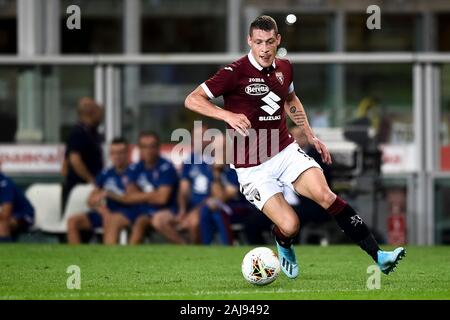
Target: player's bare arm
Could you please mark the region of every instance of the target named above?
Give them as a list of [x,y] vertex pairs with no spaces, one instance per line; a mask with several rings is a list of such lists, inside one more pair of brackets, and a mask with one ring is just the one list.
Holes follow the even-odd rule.
[[248,130],[251,126],[250,122],[247,117],[243,114],[237,114],[223,109],[217,106],[210,102],[209,98],[201,86],[198,86],[193,92],[188,95],[185,101],[185,107],[192,111],[217,120],[221,120],[227,123],[240,134],[245,136],[249,135]]
[[172,187],[163,185],[159,187],[155,190],[150,192],[142,192],[136,185],[131,184],[126,187],[126,193],[123,195],[119,195],[114,193],[108,192],[107,195],[110,199],[126,204],[131,204],[148,203],[156,205],[162,205],[166,204],[169,199],[172,189]]
[[122,195],[110,192],[107,192],[107,197],[115,201],[120,202],[124,204],[135,204],[146,203],[148,198],[148,193],[142,192],[137,186],[133,184],[129,184],[126,188],[126,193]]
[[155,205],[164,205],[168,202],[173,189],[173,187],[169,185],[161,185],[154,191],[147,193],[147,203]]
[[190,184],[189,180],[183,178],[180,182],[180,186],[179,188],[177,200],[178,202],[178,206],[179,210],[178,211],[177,220],[181,221],[185,218],[187,211],[187,204],[190,191]]
[[299,99],[293,91],[288,96],[285,102],[284,107],[286,112],[293,122],[299,127],[300,127],[306,136],[310,144],[314,145],[315,148],[320,155],[321,153],[322,161],[327,164],[331,164],[332,162],[331,156],[327,148],[324,143],[319,140],[314,134],[309,124],[306,113],[302,104]]
[[101,205],[102,205],[104,199],[106,194],[103,190],[97,187],[95,187],[88,198],[88,206],[91,208],[95,208]]
[[13,205],[11,202],[6,202],[8,203],[3,203],[0,207],[0,220],[4,220],[5,221],[9,219],[12,215]]

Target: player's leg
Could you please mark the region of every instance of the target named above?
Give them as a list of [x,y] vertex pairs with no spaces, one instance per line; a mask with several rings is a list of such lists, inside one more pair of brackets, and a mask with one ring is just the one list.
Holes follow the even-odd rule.
[[[321,169],[315,168],[310,168],[302,173],[292,184],[295,190],[300,194],[313,200],[327,210],[329,214],[333,216],[341,229],[344,233],[372,257],[375,262],[379,263],[380,267],[383,272],[388,273],[393,269],[398,261],[404,256],[405,252],[402,248],[391,254],[383,255],[375,239],[367,226],[355,210],[349,204],[332,192],[328,185]],[[383,261],[387,261],[385,264]]]
[[89,214],[81,213],[80,214],[74,215],[69,218],[67,224],[67,233],[68,243],[71,244],[77,244],[81,243],[81,239],[80,232],[86,230],[92,230],[93,226],[92,227],[91,221],[89,217]]
[[136,220],[134,224],[133,225],[130,238],[130,244],[135,245],[142,243],[147,228],[151,226],[151,218],[152,217],[147,214],[141,214]]
[[0,214],[0,243],[3,243],[12,242],[11,231],[9,219],[8,217],[2,217]]
[[160,233],[168,240],[173,243],[180,244],[185,244],[186,242],[177,231],[175,227],[176,221],[174,214],[168,209],[166,209],[155,212],[152,217],[152,225],[156,231]]
[[220,210],[215,210],[212,214],[212,218],[217,229],[219,233],[222,244],[227,245],[232,245],[234,239],[233,234],[231,229],[230,218],[228,214]]
[[262,212],[275,224],[272,231],[275,237],[282,270],[288,277],[293,278],[297,277],[299,270],[295,252],[293,247],[293,243],[298,234],[300,223],[298,216],[284,198],[282,193],[277,193],[268,199],[262,208]]
[[205,245],[207,245],[211,244],[212,240],[213,240],[215,231],[215,227],[214,222],[212,216],[212,210],[208,207],[207,203],[200,208],[200,233],[201,243]]
[[278,171],[286,161],[282,161],[284,158],[277,157],[281,160],[281,164],[270,160],[260,166],[248,168],[238,168],[236,170],[241,188],[240,189],[248,201],[265,214],[275,225],[272,231],[275,237],[279,257],[281,264],[281,268],[288,277],[293,278],[298,277],[298,264],[292,244],[298,232],[300,223],[298,217],[295,212],[286,201],[282,194],[283,188],[279,181],[280,174]]
[[104,225],[104,233],[103,238],[104,244],[109,245],[114,245],[118,243],[119,235],[122,229],[126,228],[131,225],[130,221],[125,215],[120,212],[115,212],[110,215],[108,221]]
[[200,242],[199,228],[200,224],[200,211],[199,207],[194,207],[193,209],[188,212],[186,219],[186,224],[189,236],[189,239],[192,244],[196,244]]

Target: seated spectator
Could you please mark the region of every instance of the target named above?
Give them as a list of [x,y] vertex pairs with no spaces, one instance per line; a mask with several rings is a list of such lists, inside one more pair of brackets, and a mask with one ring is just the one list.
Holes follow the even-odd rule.
[[125,193],[125,185],[124,183],[126,170],[128,166],[128,144],[123,138],[116,138],[111,142],[110,151],[110,159],[113,166],[105,169],[97,175],[94,189],[91,193],[88,199],[88,205],[92,210],[87,213],[80,213],[69,218],[68,223],[68,242],[72,244],[77,244],[81,242],[81,231],[92,231],[103,226],[104,230],[103,237],[104,244],[117,244],[120,231],[124,228],[132,226],[137,216],[138,212],[136,206],[121,203],[106,197],[107,192],[119,195]]
[[[182,164],[181,171],[180,188],[178,194],[178,205],[179,211],[177,217],[179,224],[179,230],[188,230],[190,243],[200,243],[199,235],[200,209],[201,205],[205,203],[206,198],[210,195],[211,189],[211,183],[213,178],[211,166],[205,162],[203,154],[205,143],[203,142],[198,148],[195,143],[192,146],[193,151],[188,159]],[[203,133],[207,128],[206,124],[193,130],[194,140],[196,136],[203,137]],[[193,149],[197,147],[198,150]]]
[[22,190],[18,188],[16,184],[11,179],[0,172],[0,242],[11,242],[17,239],[17,236],[22,232],[26,232],[34,223],[34,209],[31,204],[26,198]]
[[246,218],[250,213],[256,211],[253,207],[239,191],[239,182],[236,172],[228,164],[213,164],[213,180],[211,188],[211,195],[207,200],[200,210],[200,231],[202,244],[210,244],[213,240],[215,233],[219,232],[221,243],[225,245],[232,245],[234,240],[231,225],[237,223],[246,223]]
[[158,232],[171,242],[181,244],[186,242],[176,230],[176,215],[177,211],[176,196],[178,185],[178,176],[173,164],[164,159],[160,155],[160,140],[158,135],[153,132],[142,132],[139,137],[139,146],[141,161],[135,164],[131,165],[127,171],[126,193],[120,196],[112,193],[107,194],[108,198],[112,198],[122,203],[139,205],[139,211],[140,215],[137,219],[133,227],[130,242],[132,244],[137,244],[142,243],[145,233],[148,228],[152,227]]

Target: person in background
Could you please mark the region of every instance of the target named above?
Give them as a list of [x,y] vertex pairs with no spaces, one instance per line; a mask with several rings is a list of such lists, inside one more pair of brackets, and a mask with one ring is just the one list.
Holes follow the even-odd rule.
[[253,206],[247,201],[242,193],[240,194],[238,177],[236,173],[225,160],[226,144],[224,137],[216,137],[215,142],[216,152],[212,169],[211,194],[201,207],[200,212],[200,225],[201,243],[206,245],[211,244],[214,239],[214,236],[218,231],[221,243],[225,245],[232,245],[234,241],[234,237],[232,229],[232,224],[241,223],[245,223],[245,218],[249,213],[254,211]]
[[178,183],[178,175],[172,163],[160,156],[160,139],[157,133],[149,131],[145,131],[140,134],[138,142],[141,161],[131,165],[127,171],[126,192],[122,195],[107,192],[107,197],[122,203],[127,204],[139,205],[139,216],[133,226],[130,241],[131,244],[137,244],[142,243],[147,229],[151,227],[161,234],[168,240],[173,243],[182,244],[186,242],[176,230],[177,197]]
[[34,209],[30,202],[26,198],[22,190],[11,179],[0,172],[0,242],[13,242],[21,232],[26,232],[34,223]]
[[125,192],[125,174],[129,164],[128,157],[128,143],[122,138],[116,138],[111,142],[110,149],[110,156],[112,167],[106,168],[96,177],[95,188],[91,193],[88,200],[88,206],[93,209],[87,213],[80,213],[69,218],[68,223],[68,242],[71,244],[77,244],[81,242],[81,231],[93,231],[97,228],[103,227],[103,242],[106,244],[117,244],[120,231],[125,228],[131,227],[137,217],[138,211],[136,206],[123,204],[113,200],[106,198],[106,192],[109,192],[120,195]]
[[93,98],[85,97],[79,100],[78,111],[79,121],[72,129],[66,143],[66,148],[65,159],[63,163],[61,172],[65,177],[62,194],[62,211],[63,213],[69,195],[71,191],[77,184],[94,183],[97,175],[103,169],[103,156],[101,144],[102,140],[101,136],[98,131],[98,128],[101,123],[103,116],[103,108],[92,99]]
[[211,183],[213,179],[213,174],[211,165],[206,162],[203,153],[206,143],[202,136],[208,128],[205,123],[200,126],[192,129],[193,141],[202,141],[202,143],[192,143],[192,152],[187,160],[182,164],[181,171],[180,188],[178,194],[178,212],[177,219],[179,223],[179,231],[188,230],[189,243],[200,243],[199,227],[200,221],[200,208],[211,193]]

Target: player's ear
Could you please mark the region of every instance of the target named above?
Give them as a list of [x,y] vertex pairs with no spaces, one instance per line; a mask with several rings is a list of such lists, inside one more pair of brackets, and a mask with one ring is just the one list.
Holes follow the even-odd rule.
[[276,37],[277,45],[278,47],[280,45],[281,41],[281,35],[279,32]]
[[247,38],[247,42],[250,47],[251,47],[252,41],[251,35],[248,35]]

